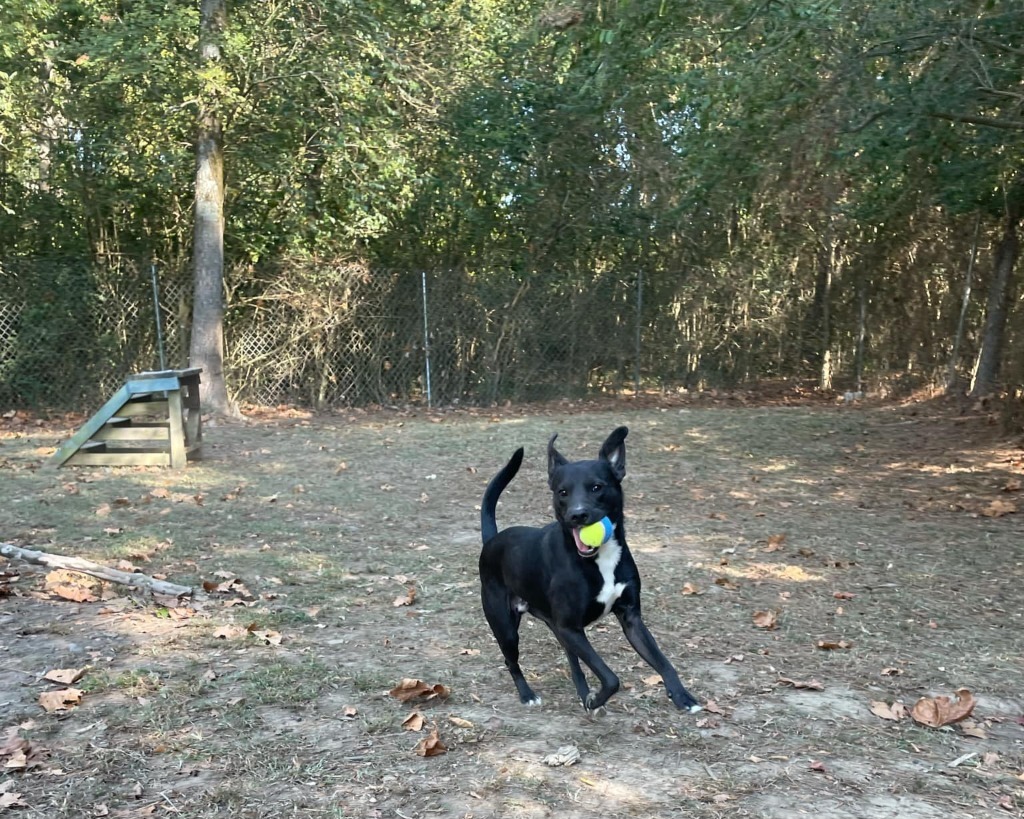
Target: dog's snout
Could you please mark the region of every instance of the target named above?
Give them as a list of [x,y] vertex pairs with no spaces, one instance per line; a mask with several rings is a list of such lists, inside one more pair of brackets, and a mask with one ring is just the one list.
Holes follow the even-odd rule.
[[567,516],[568,521],[575,527],[579,527],[588,524],[590,517],[589,510],[581,507],[576,507],[568,511]]

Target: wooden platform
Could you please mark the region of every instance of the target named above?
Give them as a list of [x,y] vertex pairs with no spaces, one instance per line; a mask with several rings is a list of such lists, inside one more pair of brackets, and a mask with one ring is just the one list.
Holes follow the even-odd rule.
[[199,389],[201,368],[138,373],[131,376],[99,411],[57,450],[50,461],[58,466],[112,466],[153,465],[184,468],[188,460],[200,458],[202,433]]

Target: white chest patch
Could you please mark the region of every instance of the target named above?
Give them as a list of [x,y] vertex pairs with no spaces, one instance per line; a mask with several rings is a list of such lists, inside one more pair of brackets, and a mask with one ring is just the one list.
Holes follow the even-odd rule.
[[597,601],[604,605],[604,614],[607,614],[625,589],[625,583],[615,583],[615,571],[621,556],[621,546],[614,537],[601,546],[595,559],[602,577],[602,586],[597,596]]

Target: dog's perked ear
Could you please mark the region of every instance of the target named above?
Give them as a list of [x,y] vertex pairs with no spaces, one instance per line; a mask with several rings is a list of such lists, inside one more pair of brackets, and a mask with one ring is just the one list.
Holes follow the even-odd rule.
[[616,478],[620,481],[624,478],[626,471],[626,454],[624,441],[628,433],[628,427],[620,426],[612,432],[601,447],[599,457],[607,461],[611,467]]
[[551,480],[556,469],[568,463],[568,460],[555,449],[554,444],[557,437],[557,432],[551,436],[548,446],[548,467],[549,485],[553,489],[551,485]]

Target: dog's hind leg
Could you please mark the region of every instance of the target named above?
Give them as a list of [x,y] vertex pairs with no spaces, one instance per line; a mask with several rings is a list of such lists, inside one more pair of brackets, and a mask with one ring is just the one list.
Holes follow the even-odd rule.
[[484,585],[482,589],[482,603],[487,621],[503,655],[506,666],[515,684],[521,703],[528,705],[541,705],[542,701],[529,686],[519,664],[519,628],[522,616],[522,611],[512,606],[504,587]]
[[582,703],[586,704],[590,696],[590,688],[580,663],[579,658],[562,638],[562,632],[553,625],[551,619],[539,613],[535,613],[535,616],[546,624],[559,642],[566,654],[573,684]]

